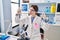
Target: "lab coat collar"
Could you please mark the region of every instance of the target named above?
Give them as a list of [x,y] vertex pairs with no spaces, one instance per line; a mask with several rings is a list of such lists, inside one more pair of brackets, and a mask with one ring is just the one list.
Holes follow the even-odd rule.
[[[36,18],[35,16],[33,23],[35,22],[38,16],[36,14]],[[32,23],[31,20],[32,15],[29,16],[30,23]]]
[[36,15],[36,17],[34,19],[33,23],[34,23],[38,20],[35,20],[39,17]]

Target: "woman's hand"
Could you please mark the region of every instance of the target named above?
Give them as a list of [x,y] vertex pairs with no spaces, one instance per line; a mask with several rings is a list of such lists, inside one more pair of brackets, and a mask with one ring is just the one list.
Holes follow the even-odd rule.
[[19,7],[16,14],[21,14],[21,12],[20,7]]
[[41,18],[48,19],[48,18],[45,13],[42,13]]

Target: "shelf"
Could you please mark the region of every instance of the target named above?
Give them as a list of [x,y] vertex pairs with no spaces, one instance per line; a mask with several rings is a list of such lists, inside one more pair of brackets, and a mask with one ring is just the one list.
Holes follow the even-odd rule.
[[[49,15],[56,15],[51,13],[50,13]],[[46,14],[47,14],[47,13],[46,12]]]
[[60,13],[55,14],[58,15],[60,15]]
[[60,14],[60,12],[56,12],[55,14]]
[[41,14],[43,13],[52,15],[50,14],[53,14],[55,15],[55,13],[49,13],[41,12],[37,12]]
[[53,27],[57,26],[58,27],[59,26],[60,28],[60,24],[48,24],[51,26],[55,26]]

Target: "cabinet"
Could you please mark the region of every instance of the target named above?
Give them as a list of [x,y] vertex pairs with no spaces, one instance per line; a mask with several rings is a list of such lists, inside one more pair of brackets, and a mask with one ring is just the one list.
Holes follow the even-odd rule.
[[[23,3],[22,0],[21,0],[21,4],[20,5],[22,5],[22,4],[27,4],[28,7],[27,7],[28,11],[26,13],[29,13],[29,9],[31,5],[37,5],[38,6],[39,10],[38,10],[38,13],[42,14],[42,13],[45,13],[49,19],[49,22],[48,22],[49,24],[54,24],[58,21],[56,21],[56,17],[55,17],[57,14],[56,13],[57,11],[56,10],[57,10],[57,3],[59,3],[60,2],[60,0],[29,0],[29,3]],[[22,9],[22,6],[21,6]],[[23,12],[23,11],[22,11]],[[25,13],[25,12],[24,12]]]
[[[56,10],[56,3],[52,2],[53,3],[30,3],[30,7],[32,5],[37,5],[39,9],[38,8],[38,13],[43,14],[41,13],[45,13],[47,16],[49,20],[48,23],[50,24],[54,24],[54,19]],[[55,9],[52,13],[51,10],[52,4],[54,4],[55,5]],[[52,8],[52,10],[53,10],[53,9]],[[54,11],[55,11],[55,12],[54,13]]]

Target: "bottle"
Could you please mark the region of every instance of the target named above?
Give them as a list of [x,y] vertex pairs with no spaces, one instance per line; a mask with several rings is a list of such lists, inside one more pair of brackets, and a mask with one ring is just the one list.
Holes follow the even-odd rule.
[[51,13],[55,13],[56,11],[56,5],[55,4],[51,4]]

